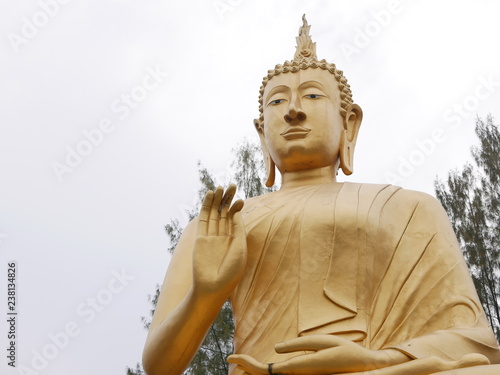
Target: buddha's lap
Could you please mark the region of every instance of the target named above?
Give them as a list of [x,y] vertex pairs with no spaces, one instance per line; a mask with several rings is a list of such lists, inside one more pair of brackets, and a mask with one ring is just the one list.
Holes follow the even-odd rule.
[[475,366],[466,368],[458,369],[435,373],[437,375],[500,375],[500,365],[486,365],[482,366]]

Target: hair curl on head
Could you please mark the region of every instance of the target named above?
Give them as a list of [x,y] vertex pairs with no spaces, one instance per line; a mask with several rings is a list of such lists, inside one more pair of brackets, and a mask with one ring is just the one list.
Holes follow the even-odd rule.
[[280,64],[276,65],[274,69],[268,71],[268,75],[264,77],[259,92],[259,127],[262,127],[264,119],[263,114],[263,96],[266,85],[273,77],[283,73],[293,73],[310,68],[316,69],[319,68],[327,71],[333,74],[338,83],[338,86],[340,94],[341,104],[340,113],[344,118],[347,112],[347,108],[353,103],[352,92],[346,78],[341,70],[336,69],[335,64],[326,62],[323,58],[321,61],[307,61],[299,62],[295,60],[291,62],[287,61],[282,65]]

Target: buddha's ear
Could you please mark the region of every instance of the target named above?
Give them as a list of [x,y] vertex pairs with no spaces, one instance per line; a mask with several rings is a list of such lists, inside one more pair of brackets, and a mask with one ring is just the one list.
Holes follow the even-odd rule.
[[261,146],[262,151],[264,159],[264,162],[266,170],[266,179],[265,186],[270,187],[274,185],[275,179],[275,164],[270,155],[267,148],[264,135],[263,123],[257,119],[254,120],[254,125],[259,135]]
[[362,120],[363,113],[361,107],[356,104],[352,104],[347,108],[345,117],[343,117],[343,126],[344,128],[342,132],[340,146],[340,165],[342,170],[345,175],[349,175],[353,173],[353,163],[354,151],[359,130]]

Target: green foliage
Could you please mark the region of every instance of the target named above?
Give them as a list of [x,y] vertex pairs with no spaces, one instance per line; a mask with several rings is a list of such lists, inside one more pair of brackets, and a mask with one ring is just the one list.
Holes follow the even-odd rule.
[[239,147],[233,150],[235,157],[231,165],[235,169],[234,179],[239,189],[241,189],[244,193],[245,199],[263,194],[265,192],[265,188],[259,176],[265,168],[263,160],[260,158],[256,158],[256,155],[260,155],[260,151],[259,146],[245,139],[239,146]]
[[215,178],[207,169],[207,168],[202,165],[199,160],[198,165],[199,179],[201,186],[199,190],[198,189],[199,198],[197,207],[195,211],[195,214],[191,217],[192,212],[189,213],[191,218],[194,218],[198,213],[199,209],[199,205],[200,205],[206,193],[210,190],[215,192],[216,187]]
[[476,133],[479,139],[479,146],[472,147],[473,164],[467,163],[462,170],[451,171],[445,184],[436,179],[435,184],[436,194],[447,212],[463,251],[465,258],[470,269],[475,286],[487,317],[499,341],[500,341],[500,310],[498,297],[500,292],[500,147],[500,131],[489,115],[484,122],[480,117],[476,121]]
[[[178,219],[174,218],[175,219],[171,219],[170,223],[166,225],[165,226],[165,230],[168,236],[170,245],[168,248],[168,252],[172,254],[179,240],[182,233],[182,227],[181,227]],[[193,218],[191,213],[189,213],[189,216],[190,220]]]
[[149,294],[148,297],[148,301],[151,303],[152,307],[150,311],[149,312],[149,317],[141,317],[141,320],[145,329],[148,330],[150,326],[152,317],[154,315],[155,309],[156,306],[158,301],[160,290],[160,285],[156,284],[155,294]]
[[136,368],[134,369],[127,367],[127,371],[126,375],[146,375],[142,367],[138,362],[136,365]]
[[234,180],[237,185],[239,190],[243,191],[245,199],[261,195],[265,193],[277,190],[276,186],[268,188],[262,183],[265,173],[265,167],[260,148],[261,147],[245,138],[233,152],[235,158],[231,164],[232,168],[235,170],[234,175]]
[[[230,303],[226,300],[219,314],[210,328],[201,346],[184,375],[205,375],[209,374],[218,375],[228,373],[228,364],[226,360],[227,356],[233,352],[233,341],[234,325]],[[233,152],[235,158],[231,165],[236,171],[232,179],[243,193],[246,199],[274,189],[265,189],[259,177],[264,173],[264,166],[259,147],[245,139]],[[198,161],[198,173],[201,186],[198,192],[198,202],[194,208],[188,212],[190,220],[197,216],[203,198],[207,191],[216,189],[215,176]],[[164,227],[170,243],[168,250],[172,254],[182,234],[182,229],[178,219],[174,218]],[[157,284],[155,293],[147,297],[152,306],[148,317],[142,317],[141,320],[145,328],[149,329],[158,299],[161,287]],[[140,364],[136,364],[136,369],[127,368],[127,375],[145,375]]]

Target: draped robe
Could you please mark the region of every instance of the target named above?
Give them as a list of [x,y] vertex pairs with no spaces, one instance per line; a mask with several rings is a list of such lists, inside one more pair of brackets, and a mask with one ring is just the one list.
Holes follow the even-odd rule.
[[[334,183],[330,184],[285,189],[248,200],[242,210],[247,236],[248,256],[246,273],[231,297],[235,319],[234,352],[248,354],[262,362],[277,362],[298,354],[275,354],[274,345],[287,339],[313,334],[333,334],[342,336],[373,350],[392,348],[402,351],[412,358],[421,358],[433,355],[448,360],[456,360],[468,353],[482,353],[493,363],[500,363],[498,346],[486,319],[458,244],[446,214],[439,203],[429,195],[388,185]],[[233,367],[231,374],[241,373]]]

